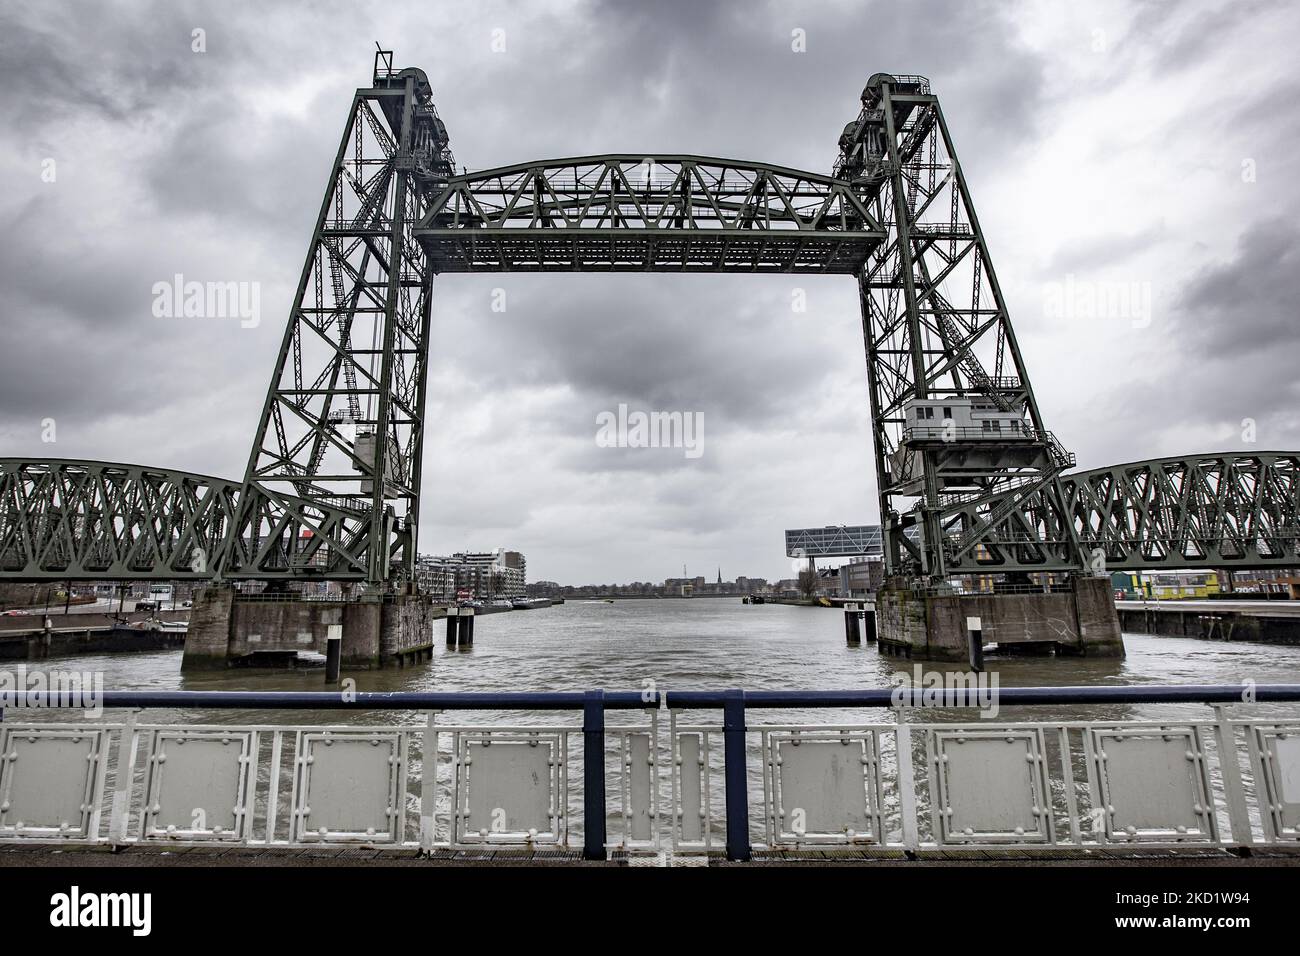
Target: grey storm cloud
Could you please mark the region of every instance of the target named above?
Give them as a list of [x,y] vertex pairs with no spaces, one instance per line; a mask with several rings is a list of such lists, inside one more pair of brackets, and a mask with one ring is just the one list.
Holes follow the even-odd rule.
[[[1280,3],[1100,5],[1089,11],[961,0],[835,4],[812,2],[301,3],[256,5],[169,2],[76,4],[58,1],[0,9],[0,228],[0,454],[134,461],[238,478],[243,468],[352,90],[367,81],[376,40],[428,72],[459,163],[474,168],[603,152],[698,153],[829,172],[842,126],[856,114],[864,81],[877,70],[930,76],[986,226],[1003,230],[992,250],[1003,284],[1105,272],[1137,258],[1168,287],[1168,312],[1147,336],[1126,338],[1090,375],[1087,401],[1066,390],[1061,329],[1017,318],[1022,346],[1048,368],[1034,377],[1043,405],[1065,410],[1073,433],[1061,436],[1095,463],[1130,459],[1135,442],[1153,455],[1231,445],[1242,417],[1259,420],[1262,445],[1296,447],[1296,222],[1300,209],[1294,115],[1283,115],[1297,15]],[[421,544],[428,551],[509,546],[526,551],[532,576],[566,581],[659,579],[689,567],[780,578],[790,571],[780,547],[784,527],[874,520],[876,508],[857,289],[842,277],[440,276],[435,287]],[[1141,205],[1100,239],[1036,213],[1045,194],[1022,188],[1058,132],[1089,111],[1151,135],[1126,140],[1128,168],[1169,161],[1234,175],[1243,156],[1259,160],[1259,182],[1233,202],[1191,195],[1175,206]],[[259,283],[262,321],[256,326],[154,318],[150,289],[174,276]],[[705,455],[596,446],[596,416],[619,406],[703,415]],[[1110,129],[1085,127],[1078,146],[1094,163],[1110,160]],[[1165,81],[1206,91],[1192,106],[1142,95]],[[1098,26],[1116,41],[1104,56],[1089,51]],[[58,445],[41,443],[39,421],[58,419]],[[58,161],[58,182],[41,181],[44,159]],[[1065,173],[1032,188],[1070,191]],[[193,30],[204,29],[207,52],[191,51]],[[807,311],[791,308],[796,287],[807,293]],[[506,311],[492,311],[493,290],[505,290]],[[1017,249],[1019,228],[1043,239]],[[1138,418],[1142,434],[1114,426]]]
[[1199,359],[1224,362],[1269,352],[1292,361],[1300,356],[1300,303],[1296,302],[1297,278],[1300,274],[1300,226],[1290,219],[1274,219],[1256,224],[1240,237],[1231,259],[1203,268],[1184,288],[1179,303],[1183,318],[1179,325],[1185,343],[1195,347],[1188,350]]

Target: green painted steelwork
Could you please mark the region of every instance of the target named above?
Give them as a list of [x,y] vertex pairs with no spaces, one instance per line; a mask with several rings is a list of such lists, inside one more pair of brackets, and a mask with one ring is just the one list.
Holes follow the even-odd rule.
[[[357,90],[336,153],[243,479],[235,482],[162,469],[84,461],[1,460],[0,580],[176,578],[361,581],[381,590],[412,582],[420,501],[433,279],[437,273],[478,271],[741,272],[853,275],[859,287],[886,563],[889,573],[939,580],[963,572],[1183,566],[1254,567],[1297,564],[1296,453],[1225,454],[1160,460],[1070,475],[1073,458],[1045,427],[945,119],[925,77],[877,74],[869,79],[830,176],[766,164],[690,155],[605,154],[458,172],[424,71],[393,68],[391,52],[378,52],[372,86]],[[908,424],[917,403],[985,410],[1013,427],[1000,434],[971,419],[946,438],[941,421]]]
[[[1016,497],[1016,505],[1004,519],[991,526],[987,514],[1000,512],[1010,496],[948,507],[941,517],[947,564],[957,572],[1009,570],[1065,570],[1083,567],[1097,572],[1159,568],[1239,569],[1293,567],[1300,563],[1300,453],[1237,451],[1141,461],[1062,475],[1059,479],[1069,525],[1061,521],[1056,502],[1037,491]],[[1041,560],[1037,541],[1053,542],[1062,553],[1075,540],[1080,550],[1074,560]]]
[[613,154],[572,158],[496,168],[453,177],[432,201],[427,215],[415,232],[438,272],[509,271],[630,271],[854,274],[885,236],[849,183],[828,176],[769,165],[688,155],[650,157]]

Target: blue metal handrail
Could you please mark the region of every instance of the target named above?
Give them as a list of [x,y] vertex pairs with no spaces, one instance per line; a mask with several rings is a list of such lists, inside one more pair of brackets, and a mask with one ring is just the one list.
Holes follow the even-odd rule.
[[[867,689],[751,691],[742,690],[666,691],[417,692],[261,691],[105,691],[92,703],[108,708],[343,710],[585,710],[593,694],[598,694],[603,710],[637,710],[665,706],[670,709],[723,709],[738,694],[746,707],[765,709],[856,707],[954,707],[977,706],[969,701],[982,700],[989,693],[952,689],[896,688],[887,687]],[[1300,684],[1190,684],[1039,687],[1001,687],[996,690],[999,705],[1154,703],[1241,703],[1246,692],[1254,702],[1300,702]],[[51,703],[47,692],[7,692],[4,698],[30,708],[77,708],[88,704]]]
[[[599,694],[604,709],[630,710],[661,706],[661,694],[657,691],[595,691],[560,692],[375,692],[223,691],[105,691],[89,704],[112,708],[348,710],[581,710],[586,707],[591,693]],[[79,704],[52,705],[41,702],[49,695],[41,692],[6,694],[9,699],[26,699],[29,707],[64,706],[75,709]]]
[[[999,706],[1014,705],[1143,703],[1243,703],[1247,692],[1252,702],[1300,702],[1300,684],[1255,685],[1229,684],[1225,685],[1163,685],[1036,687],[998,687],[996,696]],[[893,707],[974,707],[983,705],[991,691],[960,688],[938,688],[905,687],[825,691],[740,691],[745,707],[766,709],[854,707],[888,708]],[[724,709],[732,691],[667,691],[665,696],[668,709]]]

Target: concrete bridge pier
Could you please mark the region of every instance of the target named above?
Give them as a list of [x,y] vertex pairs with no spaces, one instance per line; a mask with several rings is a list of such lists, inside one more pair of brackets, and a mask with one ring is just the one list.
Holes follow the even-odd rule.
[[340,666],[344,669],[370,669],[403,664],[431,656],[434,622],[438,614],[431,599],[412,590],[385,594],[363,595],[358,599],[329,601],[305,600],[293,594],[239,594],[232,586],[214,584],[195,593],[182,663],[182,669],[217,669],[236,666],[282,666],[304,651],[326,654],[331,626],[341,628]]
[[932,593],[913,590],[900,581],[890,581],[876,594],[877,644],[883,653],[943,661],[970,661],[969,621],[978,620],[982,641],[996,643],[1000,652],[1122,657],[1124,650],[1117,613],[1108,579],[1079,576],[1072,579],[1068,590],[1044,592],[959,594]]

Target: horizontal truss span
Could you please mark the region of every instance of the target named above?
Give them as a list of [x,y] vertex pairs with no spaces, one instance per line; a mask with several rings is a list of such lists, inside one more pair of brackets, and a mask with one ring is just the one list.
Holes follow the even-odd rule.
[[117,463],[76,460],[37,460],[0,458],[0,579],[17,581],[109,579],[211,580],[218,557],[228,556],[227,578],[365,580],[364,558],[370,514],[366,502],[347,499],[306,501],[273,493],[255,484],[244,501],[241,482],[172,470]]
[[[1289,567],[1300,563],[1297,547],[1300,530],[1300,452],[1225,452],[1134,462],[1060,476],[1061,491],[1086,565],[1113,570],[1199,567],[1233,569]],[[984,570],[1048,570],[1052,563],[1041,556],[1055,552],[1070,538],[1039,489],[1016,501],[1009,517],[987,530],[988,519],[1014,492],[945,510],[943,525],[954,573]]]
[[[241,482],[171,470],[93,461],[0,459],[0,579],[15,581],[86,579],[211,579],[216,555],[228,555],[226,578],[364,580],[370,515],[364,499],[301,500],[276,494],[256,485],[241,510]],[[1224,453],[1138,462],[1064,475],[1059,480],[1082,555],[1068,553],[1069,531],[1037,489],[945,508],[943,525],[951,573],[1008,570],[1063,570],[1097,562],[1099,554],[1109,570],[1199,567],[1234,569],[1300,565],[1300,452]]]
[[452,178],[432,200],[428,213],[415,232],[437,272],[512,271],[607,271],[752,272],[854,274],[884,234],[851,184],[828,176],[768,165],[694,156],[601,155],[539,162],[479,171]]

